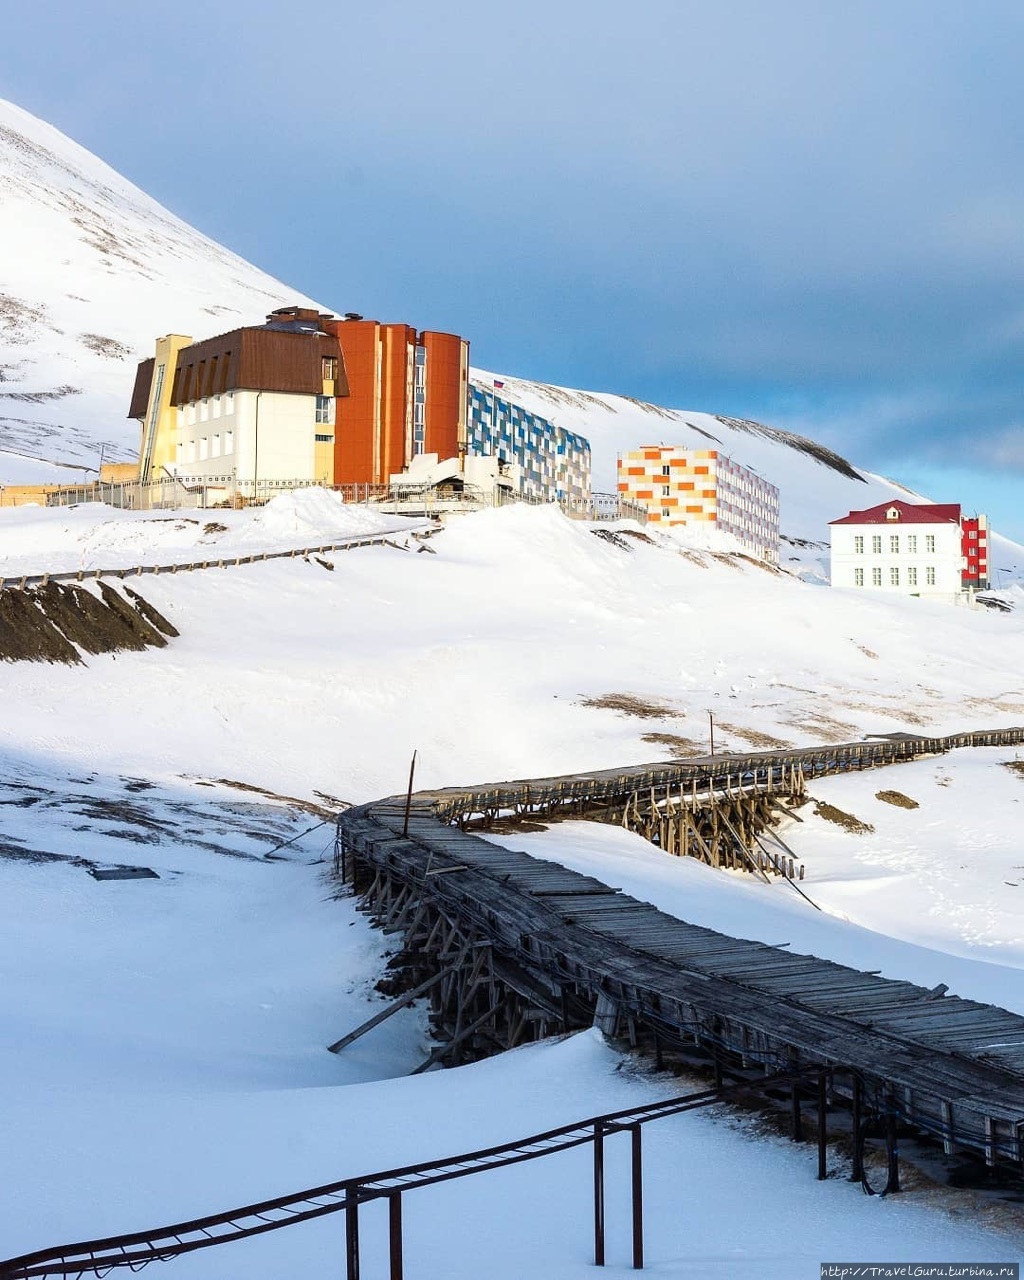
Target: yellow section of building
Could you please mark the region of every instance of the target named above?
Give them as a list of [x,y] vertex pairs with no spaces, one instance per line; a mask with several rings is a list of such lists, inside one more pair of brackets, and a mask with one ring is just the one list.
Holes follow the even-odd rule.
[[333,484],[334,462],[334,438],[332,434],[329,441],[316,441],[314,447],[314,471],[315,479],[320,483],[328,486]]
[[139,478],[143,483],[163,478],[172,472],[177,456],[177,411],[170,402],[178,353],[193,342],[189,335],[171,334],[157,340],[153,374],[140,445]]
[[100,470],[100,484],[118,484],[136,482],[139,477],[139,464],[135,463],[109,463],[103,464]]

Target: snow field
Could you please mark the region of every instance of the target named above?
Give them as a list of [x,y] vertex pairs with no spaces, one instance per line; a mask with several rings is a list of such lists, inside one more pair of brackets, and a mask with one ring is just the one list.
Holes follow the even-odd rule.
[[[401,790],[413,746],[420,750],[417,786],[457,784],[654,760],[667,751],[649,732],[700,740],[713,707],[719,744],[741,751],[752,733],[803,744],[879,731],[964,728],[1023,722],[1020,620],[906,601],[863,601],[760,570],[640,543],[629,553],[550,510],[510,509],[461,518],[432,540],[433,556],[376,548],[337,555],[333,572],[297,560],[145,580],[145,594],[183,633],[164,651],[90,658],[86,669],[0,664],[1,837],[20,847],[153,866],[160,880],[98,883],[69,863],[0,858],[0,1026],[8,1046],[0,1061],[6,1097],[0,1241],[4,1253],[169,1222],[342,1177],[480,1147],[678,1091],[677,1082],[631,1074],[593,1032],[452,1071],[398,1078],[427,1055],[422,1010],[401,1015],[335,1058],[322,1048],[384,1004],[368,990],[382,968],[384,939],[322,881],[323,830],[268,863],[261,855],[315,819],[293,814],[284,825],[244,806],[260,797],[198,785],[224,777],[311,800],[319,792],[358,802]],[[1011,880],[1015,823],[999,816],[1024,783],[980,751],[999,783],[960,773],[959,756],[814,785],[864,789],[820,794],[875,826],[876,845],[811,820],[787,832],[829,914],[819,918],[782,884],[769,887],[669,859],[609,828],[597,829],[598,848],[572,823],[510,842],[567,859],[637,895],[716,927],[826,953],[919,980],[933,974],[966,996],[998,981],[1009,1005],[1021,957],[1011,898],[988,893],[998,873]],[[700,1114],[666,1122],[645,1137],[649,1269],[663,1276],[812,1276],[826,1258],[1016,1258],[1021,1239],[989,1224],[953,1218],[921,1196],[869,1201],[839,1178],[817,1185],[809,1149],[751,1135],[747,1121]],[[423,1278],[590,1276],[590,1174],[583,1154],[407,1197],[408,1272]],[[260,1278],[341,1268],[343,1227],[339,1218],[168,1264],[167,1277]],[[937,857],[963,793],[983,799],[970,811],[991,815],[991,857],[972,901],[978,937],[948,907],[969,885]],[[609,1190],[611,1274],[628,1268],[625,1165]],[[85,801],[144,803],[167,824],[143,844],[116,833],[139,825]],[[47,555],[80,554],[78,524],[63,533],[40,511],[10,520],[49,529]],[[383,1267],[384,1217],[364,1215],[365,1273]],[[936,824],[922,857],[904,872],[910,814]],[[611,692],[662,708],[654,719],[582,703]],[[883,786],[911,794],[923,807],[911,813],[873,800]],[[898,934],[886,884],[895,880],[912,927]],[[16,783],[57,799],[22,808]]]

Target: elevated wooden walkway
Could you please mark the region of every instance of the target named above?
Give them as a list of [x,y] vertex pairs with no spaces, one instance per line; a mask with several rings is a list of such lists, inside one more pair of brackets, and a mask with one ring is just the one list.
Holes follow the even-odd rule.
[[436,1024],[448,1041],[429,1062],[482,1056],[539,1035],[595,1023],[655,1052],[705,1053],[719,1073],[825,1068],[830,1072],[832,1103],[851,1107],[857,1127],[873,1117],[891,1116],[936,1136],[948,1152],[969,1148],[991,1164],[1024,1165],[1024,1018],[992,1006],[925,989],[683,922],[594,879],[481,839],[463,828],[470,822],[559,813],[614,817],[639,795],[721,785],[765,790],[788,786],[796,769],[807,777],[881,765],[959,746],[1020,744],[1024,729],[936,738],[902,737],[807,751],[751,754],[395,797],[346,812],[339,818],[336,865],[387,930],[402,933],[410,981],[436,978],[430,989]]

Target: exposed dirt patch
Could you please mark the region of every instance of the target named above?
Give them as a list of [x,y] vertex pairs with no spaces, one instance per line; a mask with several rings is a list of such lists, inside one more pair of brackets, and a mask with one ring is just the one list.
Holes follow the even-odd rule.
[[667,747],[674,758],[686,758],[706,754],[706,745],[685,737],[668,733],[650,732],[642,735],[642,741],[656,745]]
[[836,743],[848,741],[856,732],[856,726],[848,722],[844,722],[819,712],[812,712],[804,715],[802,719],[795,719],[786,722],[793,727],[828,742]]
[[207,522],[203,527],[203,534],[207,536],[227,532],[227,526],[215,521]]
[[100,598],[82,587],[51,582],[35,587],[0,591],[0,660],[60,662],[72,665],[82,663],[82,655],[166,647],[165,635],[177,636],[177,631],[138,594],[127,588],[126,593],[135,603],[131,603],[106,583],[100,583]]
[[826,802],[815,801],[814,814],[854,834],[872,834],[875,828],[870,824],[866,823]]
[[916,809],[920,807],[919,802],[914,800],[900,792],[892,790],[884,790],[876,793],[875,798],[880,801],[887,803],[894,806],[906,809]]
[[857,649],[863,654],[869,658],[874,659],[878,659],[878,654],[866,646],[860,643],[854,642]]
[[331,818],[335,816],[339,809],[347,807],[346,802],[334,801],[338,808],[328,808],[311,801],[281,794],[255,785],[224,778],[213,779],[214,783],[242,791],[260,795],[270,799],[281,801],[301,810],[322,818]]
[[130,348],[125,344],[115,339],[92,333],[81,333],[78,340],[87,348],[103,358],[114,360],[125,360],[132,354]]
[[608,709],[643,719],[660,719],[670,717],[681,717],[681,712],[658,699],[644,698],[622,693],[610,693],[604,695],[582,699],[581,705],[601,709]]
[[720,721],[716,721],[716,726],[744,742],[756,748],[773,749],[784,748],[793,745],[789,742],[775,737],[766,733]]
[[1004,762],[1004,766],[1019,777],[1024,778],[1024,760],[1016,760]]

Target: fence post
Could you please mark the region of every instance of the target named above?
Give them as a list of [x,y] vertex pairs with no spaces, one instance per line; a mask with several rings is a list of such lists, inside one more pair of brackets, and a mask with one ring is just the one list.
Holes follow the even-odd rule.
[[346,1188],[346,1206],[345,1210],[346,1230],[346,1280],[359,1280],[360,1273],[358,1214],[357,1184],[349,1184]]
[[605,1215],[604,1192],[604,1131],[602,1122],[598,1121],[594,1126],[594,1158],[593,1163],[594,1185],[594,1243],[595,1265],[603,1267],[605,1263]]
[[632,1265],[634,1270],[642,1270],[644,1265],[642,1192],[642,1131],[640,1123],[636,1123],[631,1128],[631,1181],[632,1203]]
[[388,1198],[389,1206],[389,1240],[390,1280],[403,1280],[403,1253],[401,1192],[396,1191],[389,1194]]

